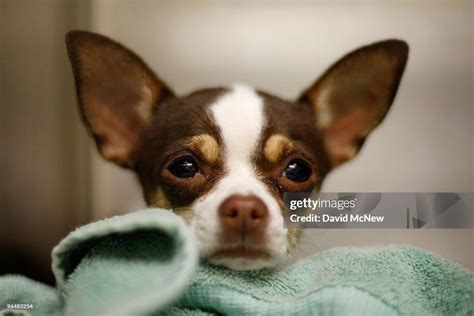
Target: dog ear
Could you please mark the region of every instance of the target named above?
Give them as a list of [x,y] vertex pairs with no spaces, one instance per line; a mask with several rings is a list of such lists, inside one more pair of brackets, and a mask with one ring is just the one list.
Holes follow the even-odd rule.
[[351,158],[358,152],[368,134],[380,123],[388,111],[397,91],[408,57],[408,46],[405,42],[398,40],[387,40],[360,48],[346,55],[333,65],[307,90],[300,97],[299,102],[308,103],[313,107],[317,124],[323,136],[323,140],[332,165],[334,167]]
[[84,31],[71,31],[66,36],[66,43],[75,79],[77,95],[82,116],[93,135],[101,155],[105,158],[125,167],[133,167],[135,155],[141,144],[143,134],[147,129],[158,103],[173,95],[170,90],[137,55],[120,44],[104,36]]

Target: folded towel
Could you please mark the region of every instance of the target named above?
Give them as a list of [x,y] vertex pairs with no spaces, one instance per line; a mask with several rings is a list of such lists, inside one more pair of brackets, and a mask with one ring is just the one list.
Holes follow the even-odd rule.
[[19,276],[0,276],[0,308],[14,316],[15,304],[33,304],[31,308],[19,315],[128,315],[168,314],[173,315],[203,315],[216,314],[239,315],[248,314],[349,315],[465,315],[474,313],[474,275],[458,265],[422,250],[407,246],[375,248],[338,248],[310,257],[280,271],[237,272],[204,264],[198,265],[196,248],[190,231],[179,217],[168,211],[154,209],[136,212],[86,225],[71,233],[53,251],[53,270],[58,286],[56,290]]
[[210,266],[202,266],[193,277],[192,281],[178,305],[186,309],[209,310],[228,315],[259,314],[286,315],[291,314],[306,315],[471,315],[474,311],[474,278],[472,273],[449,261],[438,257],[426,251],[409,246],[393,246],[376,248],[336,248],[316,255],[277,272],[261,271],[241,273]]
[[20,315],[24,316],[29,315],[55,315],[60,308],[58,298],[55,289],[19,275],[7,275],[5,276],[0,276],[0,315]]

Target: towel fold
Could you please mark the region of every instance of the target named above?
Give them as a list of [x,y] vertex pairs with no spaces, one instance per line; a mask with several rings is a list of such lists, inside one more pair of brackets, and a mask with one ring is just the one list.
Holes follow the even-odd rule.
[[261,271],[242,273],[204,265],[195,274],[183,297],[179,300],[179,306],[190,309],[212,310],[225,315],[263,314],[282,315],[294,314],[301,315],[470,315],[474,310],[474,275],[458,265],[434,255],[429,252],[409,246],[391,246],[368,248],[336,248],[316,255],[277,272]]
[[[243,315],[273,314],[278,315],[468,315],[474,313],[474,275],[460,266],[423,250],[407,246],[396,246],[372,248],[337,248],[318,254],[279,271],[262,271],[238,272],[198,263],[198,257],[191,231],[177,215],[165,210],[149,209],[107,219],[84,226],[70,233],[53,251],[53,271],[57,281],[57,290],[19,276],[0,276],[0,309],[7,315],[206,315],[212,314]],[[32,304],[24,310],[13,304]]]

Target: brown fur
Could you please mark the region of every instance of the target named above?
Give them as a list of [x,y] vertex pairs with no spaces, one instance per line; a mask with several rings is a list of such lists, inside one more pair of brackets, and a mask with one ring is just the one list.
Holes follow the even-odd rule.
[[[157,187],[161,188],[169,201],[172,208],[177,207],[189,206],[195,199],[209,191],[224,173],[222,157],[222,153],[219,149],[216,159],[216,148],[221,148],[221,140],[218,129],[210,116],[208,108],[220,95],[224,94],[227,90],[218,88],[214,89],[202,90],[180,98],[172,98],[160,104],[152,121],[145,139],[146,146],[142,147],[137,156],[137,160],[135,169],[142,185],[147,202],[151,202],[152,196]],[[177,182],[165,177],[162,172],[175,156],[184,154],[193,156],[206,174],[206,179],[202,184]],[[206,144],[205,148],[197,147],[199,143]]]

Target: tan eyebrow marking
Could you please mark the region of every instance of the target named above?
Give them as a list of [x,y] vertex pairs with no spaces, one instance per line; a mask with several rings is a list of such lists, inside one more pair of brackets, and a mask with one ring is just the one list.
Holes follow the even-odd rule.
[[190,148],[201,153],[207,161],[212,162],[216,162],[219,157],[219,147],[217,142],[215,138],[208,134],[203,134],[192,137],[187,144]]
[[275,134],[270,137],[266,142],[264,149],[264,155],[269,161],[274,163],[279,161],[282,157],[284,153],[289,151],[295,148],[294,144],[291,140],[284,136],[280,134]]

